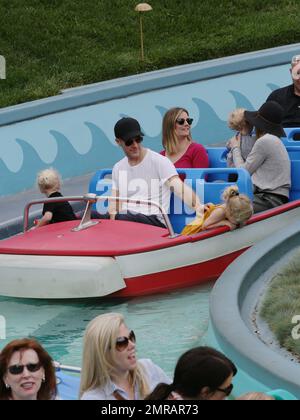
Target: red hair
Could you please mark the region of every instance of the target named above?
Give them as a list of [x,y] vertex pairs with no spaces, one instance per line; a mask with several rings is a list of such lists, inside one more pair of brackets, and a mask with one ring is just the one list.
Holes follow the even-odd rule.
[[45,382],[42,382],[40,389],[37,396],[37,400],[51,400],[55,398],[57,393],[56,379],[55,370],[52,359],[48,353],[44,349],[35,339],[24,338],[24,339],[15,340],[6,345],[0,354],[0,400],[7,400],[11,398],[11,389],[7,389],[4,382],[4,377],[7,373],[8,365],[14,353],[19,351],[24,352],[27,350],[32,350],[36,352],[40,362],[45,372]]

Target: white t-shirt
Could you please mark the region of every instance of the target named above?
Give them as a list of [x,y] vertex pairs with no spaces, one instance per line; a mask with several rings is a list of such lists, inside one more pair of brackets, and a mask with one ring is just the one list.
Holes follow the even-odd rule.
[[[153,151],[146,149],[146,154],[142,162],[135,166],[130,166],[126,157],[117,163],[113,168],[112,177],[113,185],[113,189],[118,190],[120,197],[127,197],[132,199],[152,201],[159,204],[168,212],[170,201],[170,190],[166,183],[171,178],[178,175],[175,167],[169,159]],[[157,207],[123,202],[122,205],[122,211],[130,211],[147,215],[156,215],[162,222],[163,220]]]

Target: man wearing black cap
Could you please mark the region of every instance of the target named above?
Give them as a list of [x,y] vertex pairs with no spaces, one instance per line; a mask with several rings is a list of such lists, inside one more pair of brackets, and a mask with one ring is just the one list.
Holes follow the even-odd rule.
[[276,102],[268,101],[256,112],[245,111],[245,119],[250,125],[255,127],[257,139],[252,149],[245,162],[241,154],[240,143],[240,137],[231,139],[230,144],[235,167],[240,168],[245,168],[251,175],[254,188],[254,196],[253,207],[255,213],[270,209],[287,203],[289,199],[289,192],[291,184],[291,163],[287,151],[280,138],[285,134],[282,126],[283,108]]
[[[294,83],[284,88],[278,89],[271,93],[267,100],[268,101],[274,101],[280,104],[284,110],[283,119],[282,123],[283,127],[300,127],[300,55],[297,55],[292,58],[292,61],[290,71]],[[297,133],[295,139],[300,140],[300,133]]]
[[[204,208],[196,194],[185,184],[180,179],[174,166],[169,159],[149,149],[142,147],[143,135],[139,122],[132,118],[123,118],[116,123],[114,130],[115,132],[116,143],[124,150],[125,157],[114,166],[112,176],[113,185],[112,192],[112,197],[125,197],[137,200],[144,200],[159,203],[167,212],[169,207],[171,190],[199,215],[203,214]],[[111,201],[109,208],[110,219],[125,220],[148,224],[160,227],[165,227],[164,220],[157,207],[126,202],[119,205],[116,201]]]

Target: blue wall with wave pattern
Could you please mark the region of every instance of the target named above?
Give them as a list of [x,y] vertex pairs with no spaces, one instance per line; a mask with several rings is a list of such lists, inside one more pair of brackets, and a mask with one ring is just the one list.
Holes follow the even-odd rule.
[[290,83],[288,65],[266,68],[168,88],[156,90],[127,97],[65,111],[0,127],[1,148],[0,153],[0,197],[33,188],[37,172],[44,168],[51,166],[57,168],[64,179],[85,174],[106,167],[110,167],[123,156],[114,141],[113,128],[115,123],[120,117],[128,115],[137,118],[140,122],[146,135],[145,145],[157,151],[161,150],[161,130],[162,116],[167,109],[174,106],[181,106],[187,108],[194,119],[193,138],[206,146],[223,141],[232,135],[226,124],[228,113],[236,107],[244,107],[251,110],[260,106],[273,89]]

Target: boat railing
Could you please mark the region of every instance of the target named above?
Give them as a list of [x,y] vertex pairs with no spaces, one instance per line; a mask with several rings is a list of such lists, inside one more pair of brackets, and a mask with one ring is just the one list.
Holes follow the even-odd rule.
[[65,365],[62,364],[56,361],[53,362],[56,371],[61,371],[73,373],[77,373],[80,374],[81,372],[81,368],[73,366]]
[[99,223],[100,222],[92,219],[92,206],[99,201],[112,201],[121,203],[124,202],[140,205],[146,205],[154,207],[158,209],[164,220],[166,226],[169,232],[169,238],[173,239],[179,236],[179,235],[175,233],[173,227],[171,223],[168,215],[164,208],[159,204],[155,202],[148,200],[139,200],[126,197],[98,196],[95,194],[87,194],[83,196],[61,197],[47,199],[35,200],[30,202],[25,206],[24,213],[24,227],[23,229],[24,233],[27,232],[29,225],[29,212],[30,208],[34,205],[49,203],[71,202],[78,201],[82,201],[86,202],[86,207],[82,218],[79,225],[72,231],[77,232],[86,229]]

